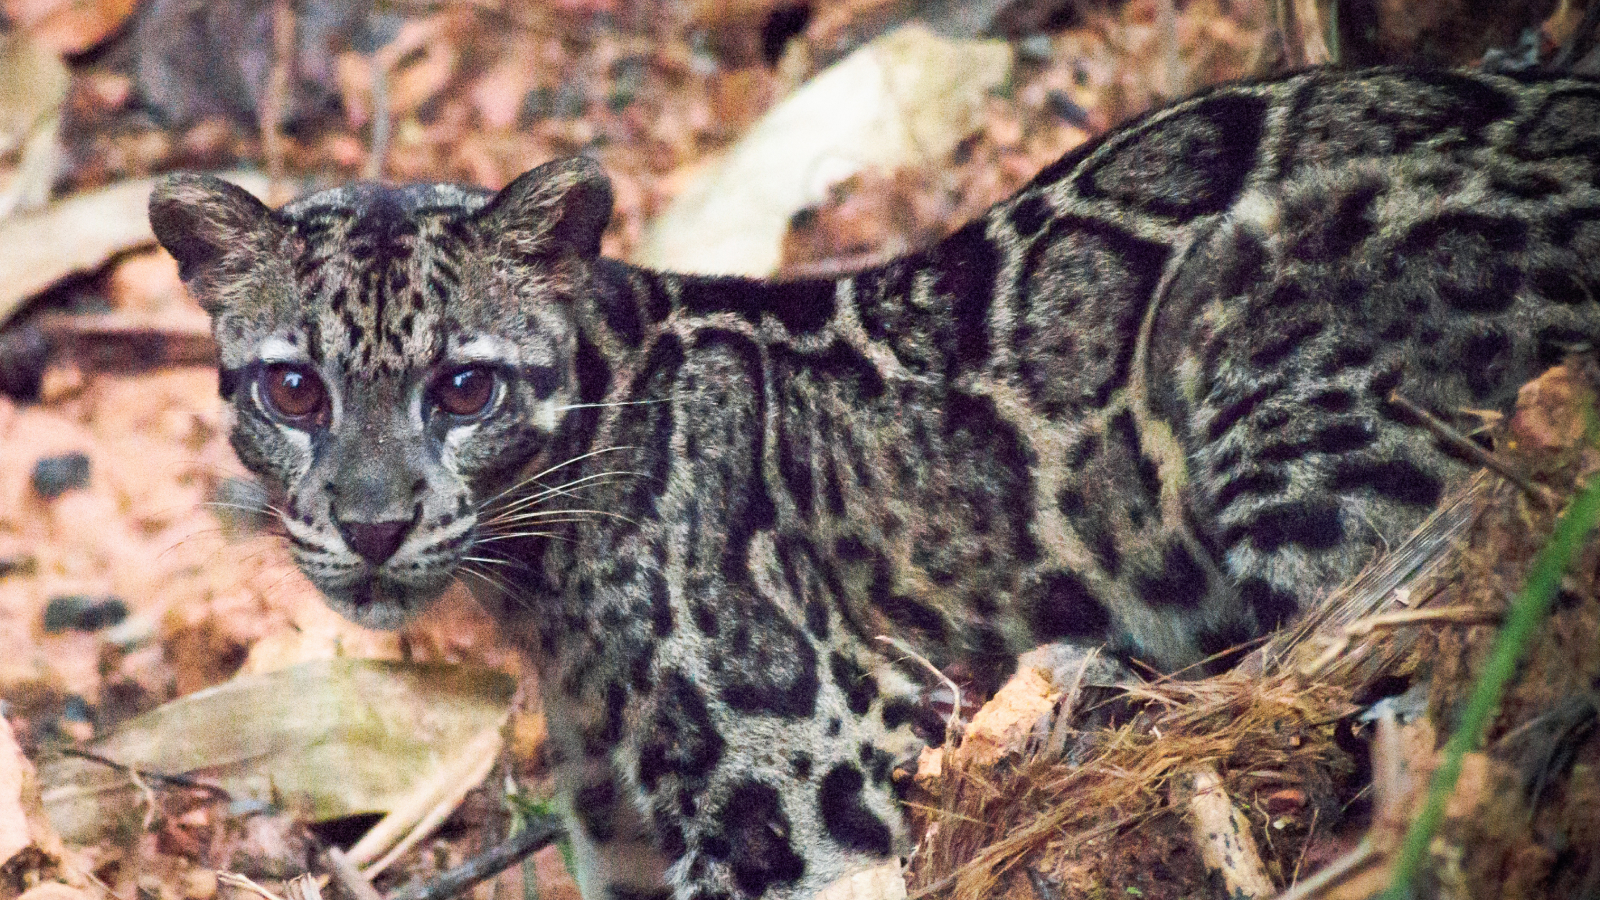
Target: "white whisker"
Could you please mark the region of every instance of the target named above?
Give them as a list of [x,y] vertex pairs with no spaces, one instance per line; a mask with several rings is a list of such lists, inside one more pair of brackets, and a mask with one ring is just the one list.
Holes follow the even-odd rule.
[[515,596],[516,592],[511,583],[488,571],[482,571],[472,566],[462,566],[459,570],[463,573],[477,578],[484,583],[508,596]]
[[552,495],[571,496],[576,488],[597,486],[607,483],[612,479],[623,477],[642,477],[645,473],[624,470],[614,470],[590,475],[553,487],[549,487],[530,495],[519,498],[506,504],[501,508],[494,511],[496,515],[517,511],[522,508],[542,501]]
[[529,531],[525,532],[509,532],[478,539],[476,543],[480,545],[486,545],[492,543],[522,538],[554,538],[559,536],[553,533],[537,531]]
[[[639,523],[623,515],[605,510],[585,509],[553,508],[553,509],[521,512],[514,515],[503,515],[481,522],[485,527],[544,519],[555,522],[568,522],[585,521],[595,516],[617,519],[639,527]],[[559,516],[571,516],[571,518],[552,518]]]
[[510,511],[542,501],[551,496],[572,496],[578,488],[585,488],[609,483],[612,479],[624,477],[648,477],[645,473],[627,470],[616,470],[597,473],[562,484],[544,488],[540,491],[520,498],[506,506],[503,511]]
[[277,507],[270,504],[263,504],[259,506],[225,501],[206,501],[199,504],[204,507],[215,507],[236,509],[254,514],[271,513],[281,517],[285,514]]
[[624,450],[639,449],[632,446],[622,446],[621,445],[594,450],[568,459],[520,481],[502,490],[479,504],[480,507],[487,506],[509,493],[532,483],[537,483],[542,478],[560,469],[573,464],[600,454]]
[[557,413],[575,409],[617,407],[637,405],[649,405],[670,402],[676,397],[673,397],[641,400],[570,404],[554,408]]

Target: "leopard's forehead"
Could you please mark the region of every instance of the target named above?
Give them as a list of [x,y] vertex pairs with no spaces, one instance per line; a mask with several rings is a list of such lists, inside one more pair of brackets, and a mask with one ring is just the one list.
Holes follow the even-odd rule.
[[434,365],[479,334],[487,313],[463,287],[476,239],[470,219],[492,195],[485,191],[455,185],[433,184],[396,187],[373,184],[358,184],[312,194],[281,209],[277,214],[288,229],[297,293],[302,299],[299,327],[310,359],[358,379],[391,376]]
[[493,195],[487,190],[458,184],[438,183],[399,185],[365,182],[346,185],[313,193],[297,199],[282,207],[277,214],[292,221],[308,222],[323,218],[344,219],[377,223],[381,220],[446,212],[468,214],[481,208]]

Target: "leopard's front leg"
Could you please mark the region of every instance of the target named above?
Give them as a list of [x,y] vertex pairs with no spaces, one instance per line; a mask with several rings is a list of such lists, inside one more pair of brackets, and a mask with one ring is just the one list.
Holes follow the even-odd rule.
[[658,683],[638,708],[639,719],[622,754],[665,853],[674,860],[668,876],[682,899],[806,897],[852,871],[891,858],[906,849],[903,815],[891,792],[890,769],[896,755],[879,716],[853,713],[822,658],[779,607],[749,594],[735,601],[724,595],[717,602],[734,603],[750,615],[726,618],[726,644],[710,645],[695,640],[669,649]]
[[[616,443],[642,447],[639,470],[667,472],[661,480],[627,482],[605,501],[619,515],[586,525],[573,551],[576,562],[564,588],[566,664],[546,692],[576,699],[573,753],[609,764],[615,786],[625,788],[634,813],[653,830],[673,895],[681,900],[773,900],[810,895],[852,871],[896,857],[908,848],[903,813],[892,792],[891,767],[912,740],[902,701],[909,688],[845,623],[823,587],[817,553],[805,551],[805,536],[786,527],[761,477],[763,407],[758,356],[749,342],[727,335],[699,342],[680,357],[661,353],[663,370],[640,379],[670,401],[636,405],[639,427],[618,424]],[[570,795],[581,828],[586,809],[599,808],[579,777]],[[590,847],[601,857],[610,849],[590,831]],[[607,821],[626,821],[617,811]]]

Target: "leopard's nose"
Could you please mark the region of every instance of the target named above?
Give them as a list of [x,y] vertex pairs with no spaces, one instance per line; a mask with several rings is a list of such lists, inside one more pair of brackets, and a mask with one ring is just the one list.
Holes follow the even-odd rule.
[[376,566],[390,558],[403,542],[415,519],[373,522],[338,521],[338,529],[346,544],[370,564]]

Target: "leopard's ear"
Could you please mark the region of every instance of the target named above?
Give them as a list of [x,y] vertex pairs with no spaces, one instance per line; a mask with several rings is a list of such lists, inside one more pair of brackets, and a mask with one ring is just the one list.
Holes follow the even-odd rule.
[[599,256],[601,237],[611,217],[613,198],[610,182],[596,161],[585,157],[573,157],[549,162],[521,175],[494,196],[477,215],[477,220],[487,226],[490,234],[509,243],[508,249],[523,257],[541,257],[560,249],[568,249],[588,258]]
[[164,176],[153,188],[149,202],[149,220],[158,241],[179,263],[181,277],[187,284],[206,277],[229,255],[261,248],[273,231],[268,207],[242,188],[212,176],[183,173]]

